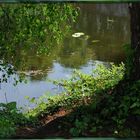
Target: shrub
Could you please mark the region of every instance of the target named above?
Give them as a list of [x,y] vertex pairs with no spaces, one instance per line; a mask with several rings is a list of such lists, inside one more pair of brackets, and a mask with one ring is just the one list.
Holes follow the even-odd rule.
[[49,98],[45,95],[41,97],[37,100],[34,100],[30,99],[30,101],[36,104],[36,106],[32,111],[31,109],[28,113],[29,116],[42,116],[48,114],[54,113],[54,112],[58,111],[59,108],[66,108],[71,109],[84,103],[85,105],[88,99],[89,100],[90,100],[103,90],[107,89],[112,88],[123,78],[124,72],[124,64],[120,64],[119,66],[115,66],[114,64],[110,64],[112,65],[108,68],[102,65],[100,65],[90,74],[85,74],[78,71],[77,70],[73,72],[72,77],[68,80],[52,81],[57,85],[62,85],[65,90],[66,91],[60,94]]
[[19,111],[21,110],[17,109],[16,104],[16,102],[11,102],[6,104],[4,103],[0,103],[0,138],[9,138],[16,133],[16,131],[17,127],[22,126],[24,126],[28,124],[28,125],[32,123],[33,121],[35,121],[30,118],[25,117],[23,113]]

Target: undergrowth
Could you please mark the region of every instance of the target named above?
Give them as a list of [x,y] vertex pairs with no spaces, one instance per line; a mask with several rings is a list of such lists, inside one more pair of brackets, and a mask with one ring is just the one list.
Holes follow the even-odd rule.
[[140,136],[140,133],[138,127],[140,124],[140,81],[138,81],[131,83],[126,81],[118,88],[122,88],[120,93],[116,88],[123,79],[124,74],[125,70],[124,64],[120,64],[118,67],[113,64],[112,63],[110,68],[100,65],[90,74],[84,74],[78,71],[75,71],[72,76],[69,80],[54,81],[54,83],[63,86],[65,92],[61,94],[51,98],[47,98],[47,102],[44,102],[40,99],[35,101],[37,107],[29,112],[28,115],[34,116],[38,117],[52,114],[57,111],[61,108],[66,109],[73,109],[72,113],[67,117],[67,121],[72,126],[69,128],[67,128],[72,136],[108,136],[125,137],[129,137]]
[[80,136],[85,135],[86,131],[87,132],[89,136],[91,134],[97,136],[106,136],[127,137],[131,137],[140,136],[139,126],[140,124],[140,81],[138,81],[129,86],[125,86],[124,90],[124,94],[120,96],[119,93],[118,93],[114,91],[116,90],[110,91],[110,89],[106,90],[103,91],[105,92],[100,92],[100,95],[95,98],[90,104],[86,105],[82,105],[75,109],[69,118],[68,119],[70,123],[71,121],[72,126],[70,130],[70,133],[74,136]]
[[119,66],[115,66],[114,64],[111,64],[110,68],[108,68],[102,65],[98,65],[96,69],[91,72],[93,73],[89,74],[86,74],[82,73],[79,71],[74,71],[70,79],[68,80],[55,81],[53,82],[57,85],[62,85],[65,90],[66,91],[60,94],[49,98],[46,96],[45,95],[41,97],[37,100],[33,99],[30,99],[31,102],[36,104],[38,106],[37,107],[27,113],[30,116],[43,116],[48,114],[52,114],[57,111],[60,108],[72,109],[76,107],[84,104],[88,104],[88,102],[90,102],[102,91],[106,89],[113,89],[113,87],[123,78],[125,67],[124,69],[124,64],[120,64]]
[[29,127],[29,125],[33,125],[36,121],[37,120],[32,117],[26,117],[18,108],[17,110],[16,103],[17,102],[11,102],[6,104],[4,103],[0,103],[0,138],[7,138],[11,137],[15,135],[16,131],[17,128],[20,127],[28,125]]
[[[117,90],[118,86],[123,79],[125,71],[124,63],[117,66],[112,64],[108,68],[102,65],[100,65],[94,70],[89,74],[84,74],[77,70],[73,73],[71,78],[68,80],[54,81],[55,84],[61,86],[65,89],[63,93],[49,98],[45,95],[36,100],[35,98],[28,99],[30,102],[36,104],[35,108],[26,112],[25,116],[16,109],[15,103],[13,103],[13,108],[9,108],[8,105],[1,104],[1,108],[0,113],[3,115],[0,119],[0,137],[7,137],[14,134],[17,126],[20,125],[31,124],[31,118],[35,118],[40,119],[45,116],[52,115],[60,109],[72,110],[72,112],[65,118],[69,125],[70,123],[69,127],[65,126],[62,128],[66,128],[72,136],[104,136],[125,137],[129,137],[140,136],[140,132],[138,128],[140,120],[140,81],[131,82],[127,82],[121,83],[121,90]],[[1,131],[3,128],[4,132]]]

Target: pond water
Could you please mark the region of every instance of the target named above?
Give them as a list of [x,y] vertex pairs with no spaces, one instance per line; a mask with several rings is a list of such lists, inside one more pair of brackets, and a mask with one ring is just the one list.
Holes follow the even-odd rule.
[[[41,55],[43,56],[37,56],[33,54],[35,53],[28,52],[25,54],[17,54],[18,56],[25,60],[23,65],[26,69],[22,72],[26,74],[28,82],[27,84],[23,83],[18,84],[17,86],[13,86],[13,81],[12,77],[9,78],[8,83],[2,83],[0,91],[0,102],[12,101],[16,101],[19,106],[24,106],[29,104],[27,100],[23,97],[27,96],[32,97],[38,98],[45,93],[47,93],[49,97],[59,93],[63,90],[61,88],[56,86],[49,82],[47,82],[47,79],[65,79],[69,78],[71,74],[74,69],[78,69],[86,73],[90,73],[92,69],[94,69],[98,63],[102,63],[107,65],[111,62],[119,63],[124,60],[125,56],[124,54],[124,50],[122,46],[130,41],[129,16],[129,12],[126,4],[96,4],[88,3],[90,4],[83,3],[85,4],[75,4],[80,8],[80,12],[78,17],[77,22],[72,25],[72,31],[64,38],[61,46],[55,46],[52,50],[50,56]],[[85,33],[79,37],[73,37],[74,33],[78,33],[79,32]]]

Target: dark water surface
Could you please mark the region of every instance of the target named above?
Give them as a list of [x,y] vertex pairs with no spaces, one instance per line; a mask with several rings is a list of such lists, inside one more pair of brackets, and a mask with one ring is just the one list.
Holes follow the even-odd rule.
[[[62,89],[59,86],[59,88],[51,83],[47,82],[47,79],[56,79],[69,78],[71,74],[74,69],[78,69],[86,73],[90,73],[92,69],[94,69],[98,63],[102,63],[106,65],[110,62],[121,63],[119,62],[124,61],[125,56],[124,55],[124,51],[122,46],[130,41],[129,16],[129,12],[126,4],[93,4],[78,4],[75,6],[79,6],[81,10],[77,22],[73,26],[71,32],[65,37],[61,46],[55,46],[52,50],[51,54],[48,56],[37,56],[30,52],[25,54],[19,54],[19,56],[25,60],[25,64],[23,64],[25,71],[21,71],[20,67],[18,72],[22,72],[26,74],[28,80],[28,84],[20,83],[15,88],[12,84],[12,78],[13,77],[9,78],[8,84],[2,82],[0,92],[0,102],[6,102],[7,97],[8,102],[13,101],[17,101],[17,104],[20,106],[28,105],[28,101],[23,97],[26,96],[35,97],[37,98],[45,93],[49,96],[51,96],[61,92]],[[81,32],[85,34],[80,37],[73,37],[72,35],[77,32]]]

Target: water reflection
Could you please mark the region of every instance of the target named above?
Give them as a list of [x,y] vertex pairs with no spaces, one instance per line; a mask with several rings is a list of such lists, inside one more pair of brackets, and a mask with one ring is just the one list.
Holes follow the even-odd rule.
[[[86,73],[88,73],[95,68],[97,63],[102,63],[108,66],[108,62],[112,62],[119,63],[124,60],[124,53],[122,45],[129,42],[130,38],[129,23],[129,15],[126,4],[93,4],[77,4],[75,5],[81,8],[80,13],[76,23],[72,25],[72,30],[65,37],[60,45],[53,47],[49,56],[43,55],[37,56],[32,50],[28,51],[24,50],[19,51],[16,55],[15,60],[16,62],[16,58],[20,58],[20,62],[17,68],[19,72],[24,72],[27,76],[29,83],[27,84],[22,83],[15,87],[11,85],[12,80],[7,84],[2,83],[0,92],[0,102],[5,102],[4,92],[7,94],[8,101],[12,101],[16,100],[20,106],[28,103],[23,97],[27,95],[31,97],[38,97],[45,93],[46,91],[50,92],[50,96],[54,95],[62,91],[55,87],[52,83],[46,82],[46,78],[54,79],[69,78],[74,68],[75,69],[79,69]],[[78,38],[71,37],[73,36],[71,35],[77,32],[82,32],[85,34]]]
[[[103,61],[106,61],[119,62],[124,60],[124,54],[122,46],[124,43],[129,42],[130,31],[129,28],[129,15],[127,7],[127,5],[123,4],[85,4],[78,5],[82,8],[81,13],[82,16],[79,17],[79,21],[77,25],[75,26],[75,30],[84,32],[85,33],[90,36],[90,37],[87,43],[87,47],[91,49],[89,50],[93,52],[96,54],[96,59]],[[92,43],[91,44],[92,40],[100,40],[100,42],[96,43]]]

